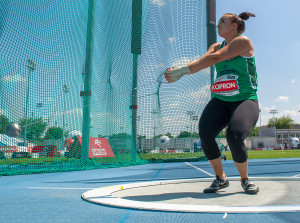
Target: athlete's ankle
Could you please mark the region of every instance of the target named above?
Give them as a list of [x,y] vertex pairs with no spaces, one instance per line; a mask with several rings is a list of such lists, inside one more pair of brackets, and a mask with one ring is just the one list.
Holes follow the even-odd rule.
[[244,176],[240,178],[240,182],[241,182],[245,179],[248,179],[249,181],[249,177],[248,176]]
[[219,175],[215,175],[217,176],[221,179],[226,179],[226,175],[225,174],[221,174]]

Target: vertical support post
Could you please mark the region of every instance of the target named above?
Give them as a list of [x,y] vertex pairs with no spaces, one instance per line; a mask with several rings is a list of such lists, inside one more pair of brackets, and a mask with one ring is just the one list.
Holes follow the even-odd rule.
[[28,77],[27,90],[26,99],[25,116],[25,121],[24,138],[24,143],[27,148],[28,146],[27,138],[28,124],[28,110],[29,102],[30,88],[31,74],[35,69],[36,71],[36,66],[35,62],[30,59],[28,59],[27,64],[28,62],[27,66],[29,70]]
[[94,35],[95,12],[95,0],[89,0],[88,13],[87,35],[86,40],[86,52],[85,71],[84,88],[84,92],[80,92],[83,97],[83,115],[82,136],[82,140],[81,159],[82,163],[86,163],[88,161],[89,155],[89,146],[90,124],[90,114],[91,96],[91,92],[92,70],[93,51]]
[[137,129],[137,108],[138,110],[137,101],[137,90],[138,68],[138,55],[141,54],[141,44],[142,22],[142,0],[132,0],[132,22],[131,45],[131,52],[133,55],[133,64],[132,87],[132,91],[131,106],[130,106],[132,113],[132,139],[131,158],[132,162],[135,162],[136,158],[136,149],[137,133],[136,135]]
[[[206,0],[206,4],[207,20],[207,50],[212,44],[216,43],[217,39],[216,34],[216,4],[215,0]],[[214,66],[210,67],[210,71],[211,83],[213,83],[214,79]],[[212,92],[211,95],[212,97]]]
[[31,70],[28,71],[27,88],[26,99],[25,116],[24,133],[24,143],[26,147],[28,146],[27,141],[27,132],[28,116],[28,110],[29,100],[30,88],[30,84]]

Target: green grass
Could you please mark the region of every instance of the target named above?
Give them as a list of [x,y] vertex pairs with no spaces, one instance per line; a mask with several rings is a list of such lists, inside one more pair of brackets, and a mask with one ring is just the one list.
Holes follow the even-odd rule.
[[43,157],[39,158],[21,158],[5,159],[1,159],[0,161],[0,165],[21,165],[34,164],[45,163],[60,162],[64,162],[68,160],[67,158],[63,157]]
[[[0,166],[3,165],[31,165],[35,164],[52,163],[56,163],[73,162],[80,161],[79,159],[62,157],[42,157],[38,158],[22,158],[4,159],[0,159]],[[116,154],[115,157],[95,158],[91,159],[93,162],[98,163],[104,164],[115,163],[132,163],[133,161],[131,155],[132,154]],[[137,155],[135,160],[136,162],[140,162],[141,161]]]
[[[141,163],[142,160],[148,160],[152,161],[159,160],[165,160],[188,159],[192,159],[199,158],[205,156],[200,151],[196,153],[163,153],[165,154],[158,153],[138,154],[136,158],[136,162]],[[44,157],[40,158],[26,158],[4,159],[0,160],[0,165],[21,165],[49,163],[60,163],[76,161],[74,158],[68,159],[64,157]],[[300,158],[300,150],[274,150],[256,151],[248,151],[248,155],[249,159],[263,159],[286,158]],[[133,161],[130,154],[116,154],[115,157],[97,158],[91,159],[96,163],[108,164],[111,163],[130,163],[134,164],[134,159]],[[232,160],[232,156],[230,151],[223,152],[227,157],[228,160]]]
[[[300,158],[300,150],[262,150],[254,151],[250,150],[252,151],[248,151],[248,158],[251,159],[267,159],[284,158]],[[226,155],[228,160],[232,160],[232,156],[230,151],[226,151],[224,154]]]
[[155,153],[139,154],[139,155],[141,159],[150,160],[158,160],[175,159],[183,159],[194,158],[198,158],[204,156],[204,154],[199,152],[195,153]]

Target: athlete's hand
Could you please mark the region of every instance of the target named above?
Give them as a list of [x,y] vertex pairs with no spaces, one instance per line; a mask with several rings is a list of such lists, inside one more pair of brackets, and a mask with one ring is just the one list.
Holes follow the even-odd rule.
[[165,71],[164,76],[165,74],[165,78],[168,83],[172,83],[178,80],[183,76],[189,73],[190,73],[189,67],[187,66],[183,66],[181,67],[175,67],[169,68]]
[[166,81],[169,83],[173,82],[172,81],[172,78],[170,74],[168,73],[174,69],[176,68],[174,67],[170,68],[167,68],[164,74],[165,76]]

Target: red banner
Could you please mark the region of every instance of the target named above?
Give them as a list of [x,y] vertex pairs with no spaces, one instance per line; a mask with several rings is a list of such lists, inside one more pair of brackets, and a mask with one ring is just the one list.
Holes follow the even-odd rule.
[[0,151],[3,151],[5,153],[10,153],[18,151],[17,150],[16,146],[0,146]]
[[[107,139],[105,138],[91,137],[89,141],[89,158],[108,157],[115,157],[115,156],[111,147]],[[80,143],[82,146],[82,137],[78,137]]]
[[254,148],[254,150],[263,150],[263,148]]

